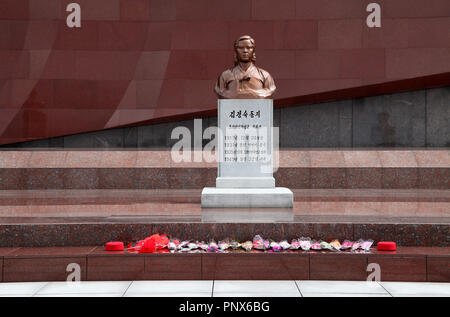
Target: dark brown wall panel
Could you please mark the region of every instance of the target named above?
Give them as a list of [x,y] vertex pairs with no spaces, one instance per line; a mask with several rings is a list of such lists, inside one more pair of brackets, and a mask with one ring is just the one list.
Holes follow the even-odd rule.
[[258,65],[272,73],[278,87],[276,98],[278,104],[289,105],[288,98],[435,74],[449,72],[450,46],[445,30],[450,22],[450,1],[443,0],[380,0],[382,28],[368,28],[366,22],[368,1],[350,0],[320,1],[298,0],[234,0],[230,1],[214,0],[77,0],[81,7],[81,28],[67,28],[66,23],[68,0],[2,0],[0,4],[0,144],[5,144],[98,130],[190,113],[215,111],[216,98],[213,92],[214,81],[223,70],[232,66],[232,42],[240,35],[249,34],[256,38]]

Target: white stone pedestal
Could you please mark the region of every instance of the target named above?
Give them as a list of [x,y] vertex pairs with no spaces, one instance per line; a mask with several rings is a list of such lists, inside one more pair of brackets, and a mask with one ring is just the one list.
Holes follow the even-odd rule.
[[293,208],[202,208],[202,222],[217,223],[280,223],[293,222],[294,220]]
[[223,207],[235,208],[239,207],[244,208],[252,208],[256,207],[265,208],[269,207],[276,208],[289,208],[293,207],[293,192],[287,188],[280,187],[270,188],[219,188],[207,187],[203,189],[201,199],[202,207],[207,208],[225,208]]
[[286,188],[275,187],[275,180],[273,176],[273,100],[269,99],[220,99],[218,103],[218,176],[216,180],[216,187],[204,188],[201,196],[202,207],[207,208],[239,207],[244,208],[262,207],[273,208],[293,208],[293,192]]
[[275,179],[272,177],[216,177],[216,187],[219,188],[275,188]]

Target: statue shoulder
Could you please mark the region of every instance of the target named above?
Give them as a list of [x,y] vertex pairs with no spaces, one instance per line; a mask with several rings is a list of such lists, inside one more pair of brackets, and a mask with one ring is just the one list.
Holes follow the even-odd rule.
[[224,71],[223,71],[220,76],[220,77],[225,78],[230,77],[228,76],[232,76],[233,72],[232,74],[232,69],[228,69]]
[[257,67],[258,71],[265,77],[263,78],[267,78],[271,77],[270,73],[267,71],[261,68]]

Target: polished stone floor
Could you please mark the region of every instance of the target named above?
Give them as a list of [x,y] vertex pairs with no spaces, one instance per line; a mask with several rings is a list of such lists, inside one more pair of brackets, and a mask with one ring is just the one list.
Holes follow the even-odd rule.
[[19,283],[0,283],[0,297],[10,296],[17,297],[98,297],[227,297],[369,297],[450,297],[450,283],[387,282],[342,281],[229,281],[125,281],[115,282],[111,281],[99,282],[41,282]]

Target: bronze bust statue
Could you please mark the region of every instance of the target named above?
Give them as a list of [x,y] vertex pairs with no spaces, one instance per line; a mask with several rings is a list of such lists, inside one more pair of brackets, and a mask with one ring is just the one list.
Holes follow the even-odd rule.
[[245,35],[236,40],[234,45],[235,53],[235,67],[225,71],[219,76],[214,90],[220,99],[267,99],[272,97],[275,92],[276,87],[272,77],[268,72],[260,68],[256,67],[255,43],[254,39],[247,35]]

